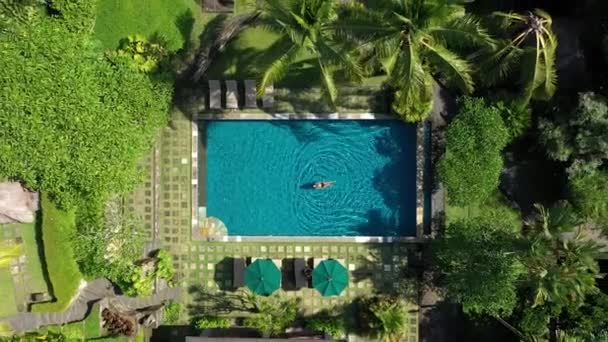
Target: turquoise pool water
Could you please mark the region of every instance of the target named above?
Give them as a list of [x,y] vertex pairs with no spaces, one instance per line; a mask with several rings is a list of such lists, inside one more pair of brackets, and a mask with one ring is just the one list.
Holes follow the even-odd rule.
[[[207,215],[217,217],[227,225],[229,235],[284,236],[415,236],[415,143],[416,137],[415,126],[393,121],[310,121],[279,120],[273,121],[207,121],[206,126],[207,176]],[[313,189],[311,185],[320,180],[336,181],[334,186],[320,190]]]

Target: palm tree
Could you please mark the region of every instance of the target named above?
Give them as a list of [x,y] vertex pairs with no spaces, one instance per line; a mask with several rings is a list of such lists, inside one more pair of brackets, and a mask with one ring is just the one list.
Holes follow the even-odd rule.
[[592,241],[585,238],[582,223],[572,212],[570,208],[565,206],[558,207],[548,210],[541,206],[537,206],[541,218],[530,227],[529,237],[530,241],[530,249],[524,259],[530,274],[530,283],[534,293],[533,306],[542,305],[548,302],[560,304],[582,303],[587,294],[597,293],[596,280],[599,276],[599,267],[596,260],[600,252],[599,246]]
[[347,79],[357,81],[361,79],[362,72],[354,56],[346,49],[335,42],[331,27],[337,16],[333,0],[267,0],[259,2],[254,15],[253,25],[262,27],[278,34],[279,38],[270,49],[279,51],[278,56],[264,72],[258,90],[259,97],[263,94],[267,86],[282,79],[294,65],[297,62],[304,58],[309,58],[318,68],[321,74],[325,92],[331,104],[334,105],[338,93],[335,81],[335,72],[342,69]]
[[393,342],[402,341],[409,331],[408,326],[408,313],[405,304],[399,298],[385,297],[380,297],[370,305],[370,310],[377,322],[373,323],[372,324],[379,336],[381,341],[386,342]]
[[493,85],[502,80],[511,79],[514,69],[520,69],[519,82],[522,87],[522,91],[515,103],[521,106],[527,105],[531,99],[544,100],[550,99],[555,92],[557,79],[555,67],[555,54],[557,46],[557,39],[551,28],[552,22],[551,15],[539,9],[524,14],[496,12],[489,18],[493,24],[495,33],[503,38],[498,41],[495,48],[486,50],[481,56],[483,60],[480,67],[481,81],[489,85]]
[[336,34],[350,41],[360,42],[360,48],[369,70],[381,67],[389,77],[389,83],[395,90],[393,109],[408,121],[419,121],[425,119],[432,107],[432,88],[433,78],[437,77],[448,85],[459,89],[464,93],[471,93],[474,88],[471,64],[455,50],[460,49],[469,51],[482,47],[493,46],[493,41],[487,32],[482,28],[478,19],[466,13],[464,7],[455,1],[450,2],[441,0],[375,0],[369,8],[356,4],[352,4],[343,9],[343,14],[337,25]]
[[9,245],[5,243],[0,243],[0,268],[8,267],[13,259],[19,257],[22,253],[22,245],[19,244],[15,245]]

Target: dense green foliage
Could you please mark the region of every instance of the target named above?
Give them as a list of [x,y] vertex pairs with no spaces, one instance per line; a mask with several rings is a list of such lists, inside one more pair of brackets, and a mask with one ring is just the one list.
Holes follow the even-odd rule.
[[521,228],[523,224],[520,212],[512,207],[508,201],[498,188],[486,200],[476,205],[469,205],[465,207],[458,207],[450,204],[446,209],[446,220],[448,225],[453,222],[471,219],[484,219],[496,222],[501,222],[501,224],[510,226],[515,230]]
[[554,121],[540,118],[539,125],[541,133],[540,138],[545,147],[549,157],[556,160],[570,163],[568,171],[571,176],[585,175],[590,173],[608,160],[608,111],[608,104],[606,98],[592,92],[579,94],[578,105],[574,111],[562,110],[560,105],[553,113]]
[[106,277],[118,284],[125,286],[130,282],[125,280],[129,275],[135,261],[141,258],[144,235],[139,223],[131,214],[125,212],[119,199],[115,197],[104,206],[100,207],[96,202],[84,203],[78,208],[77,221],[78,233],[72,241],[72,246],[81,271],[88,278]]
[[202,331],[208,329],[223,329],[231,327],[233,323],[230,318],[211,316],[204,316],[196,320],[195,325],[196,329]]
[[344,319],[340,316],[320,315],[308,318],[307,317],[305,324],[307,328],[313,331],[326,333],[331,335],[334,338],[338,338],[344,336],[345,332]]
[[599,340],[599,337],[608,333],[608,295],[603,293],[587,296],[584,304],[579,307],[568,306],[559,318],[561,329],[568,331],[585,338],[590,341],[594,341]]
[[511,140],[521,136],[529,129],[532,123],[532,112],[530,108],[525,106],[512,105],[507,105],[499,101],[496,105],[497,108],[501,110],[501,115],[503,119],[505,126],[509,132],[509,136]]
[[29,187],[47,192],[62,206],[73,206],[83,199],[104,198],[112,193],[128,190],[139,177],[136,167],[137,159],[148,150],[158,128],[164,124],[171,96],[170,83],[136,71],[123,58],[104,59],[87,33],[94,20],[94,1],[53,1],[53,5],[62,15],[55,17],[38,16],[25,23],[11,26],[11,30],[0,36],[0,68],[6,71],[0,81],[0,128],[0,176],[23,180]]
[[596,170],[589,174],[583,175],[570,179],[569,186],[571,200],[577,210],[584,218],[589,219],[603,228],[608,231],[608,172]]
[[44,195],[41,198],[42,219],[41,226],[43,246],[47,272],[52,286],[53,295],[57,301],[50,303],[46,303],[33,305],[32,311],[39,312],[45,312],[60,311],[64,310],[71,301],[76,292],[82,278],[73,254],[71,246],[71,240],[76,232],[75,227],[75,220],[73,211],[65,211],[56,207],[54,203],[49,200],[48,196]]
[[163,321],[164,324],[171,325],[175,324],[179,322],[182,305],[180,303],[171,301],[170,303],[166,304],[164,308]]
[[338,24],[338,34],[361,42],[356,47],[362,54],[369,70],[383,70],[389,77],[389,83],[395,90],[393,109],[408,121],[414,122],[424,120],[431,111],[433,74],[439,76],[442,81],[466,94],[473,92],[472,67],[462,54],[455,52],[459,50],[492,46],[492,39],[480,25],[479,20],[470,14],[466,14],[463,6],[457,3],[438,0],[417,1],[413,0],[389,1],[369,2],[368,7],[356,4],[345,10],[345,14]]
[[450,203],[457,206],[466,206],[480,203],[486,200],[498,186],[499,177],[503,164],[501,152],[508,142],[508,133],[501,117],[501,112],[497,107],[487,105],[483,99],[465,97],[460,100],[458,114],[448,128],[446,134],[446,151],[439,165],[439,174],[447,189]]
[[172,257],[164,250],[159,250],[153,258],[145,259],[137,264],[133,264],[128,269],[126,274],[119,279],[119,284],[125,293],[132,296],[149,296],[153,293],[154,281],[157,278],[167,280],[170,285],[172,285],[172,280],[175,274]]
[[243,322],[244,326],[256,329],[265,337],[276,336],[284,333],[286,329],[290,327],[296,319],[298,303],[296,300],[279,301],[274,298],[263,298],[259,296],[255,296],[253,312],[251,316],[245,318]]
[[494,316],[509,315],[517,304],[517,282],[525,271],[518,255],[519,226],[513,227],[500,221],[487,218],[476,218],[451,223],[446,230],[445,236],[441,239],[435,240],[432,246],[434,261],[441,278],[441,283],[448,297],[461,303],[465,312],[475,314],[486,314]]
[[409,331],[409,325],[408,327],[409,317],[408,308],[402,298],[395,296],[389,296],[382,295],[372,297],[364,298],[359,309],[359,319],[367,333],[376,340],[388,342],[396,342],[401,341],[405,338]]

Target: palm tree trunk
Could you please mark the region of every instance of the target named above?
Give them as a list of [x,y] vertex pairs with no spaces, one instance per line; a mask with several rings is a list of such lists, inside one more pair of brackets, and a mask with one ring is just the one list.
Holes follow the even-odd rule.
[[522,341],[524,339],[524,335],[518,330],[499,316],[494,316],[494,318],[509,330],[519,337]]

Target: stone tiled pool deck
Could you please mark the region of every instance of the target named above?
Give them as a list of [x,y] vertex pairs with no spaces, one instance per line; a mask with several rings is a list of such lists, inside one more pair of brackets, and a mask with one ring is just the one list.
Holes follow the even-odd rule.
[[[327,243],[309,242],[296,243],[278,242],[248,242],[234,243],[206,242],[191,245],[187,264],[188,275],[183,284],[187,287],[200,287],[205,291],[211,293],[239,293],[232,285],[233,277],[232,258],[238,257],[269,258],[282,261],[283,287],[271,296],[300,299],[300,309],[303,314],[311,314],[348,305],[359,297],[383,293],[393,293],[404,277],[403,272],[412,258],[417,258],[416,245],[403,243],[387,244]],[[349,270],[349,286],[339,297],[323,297],[315,289],[309,288],[294,290],[289,271],[292,266],[290,258],[313,258],[320,259],[333,258],[342,261]],[[411,303],[410,314],[408,321],[410,333],[409,341],[417,341],[418,310],[415,303]],[[213,300],[198,301],[195,294],[187,297],[192,305],[209,310],[214,306]]]

